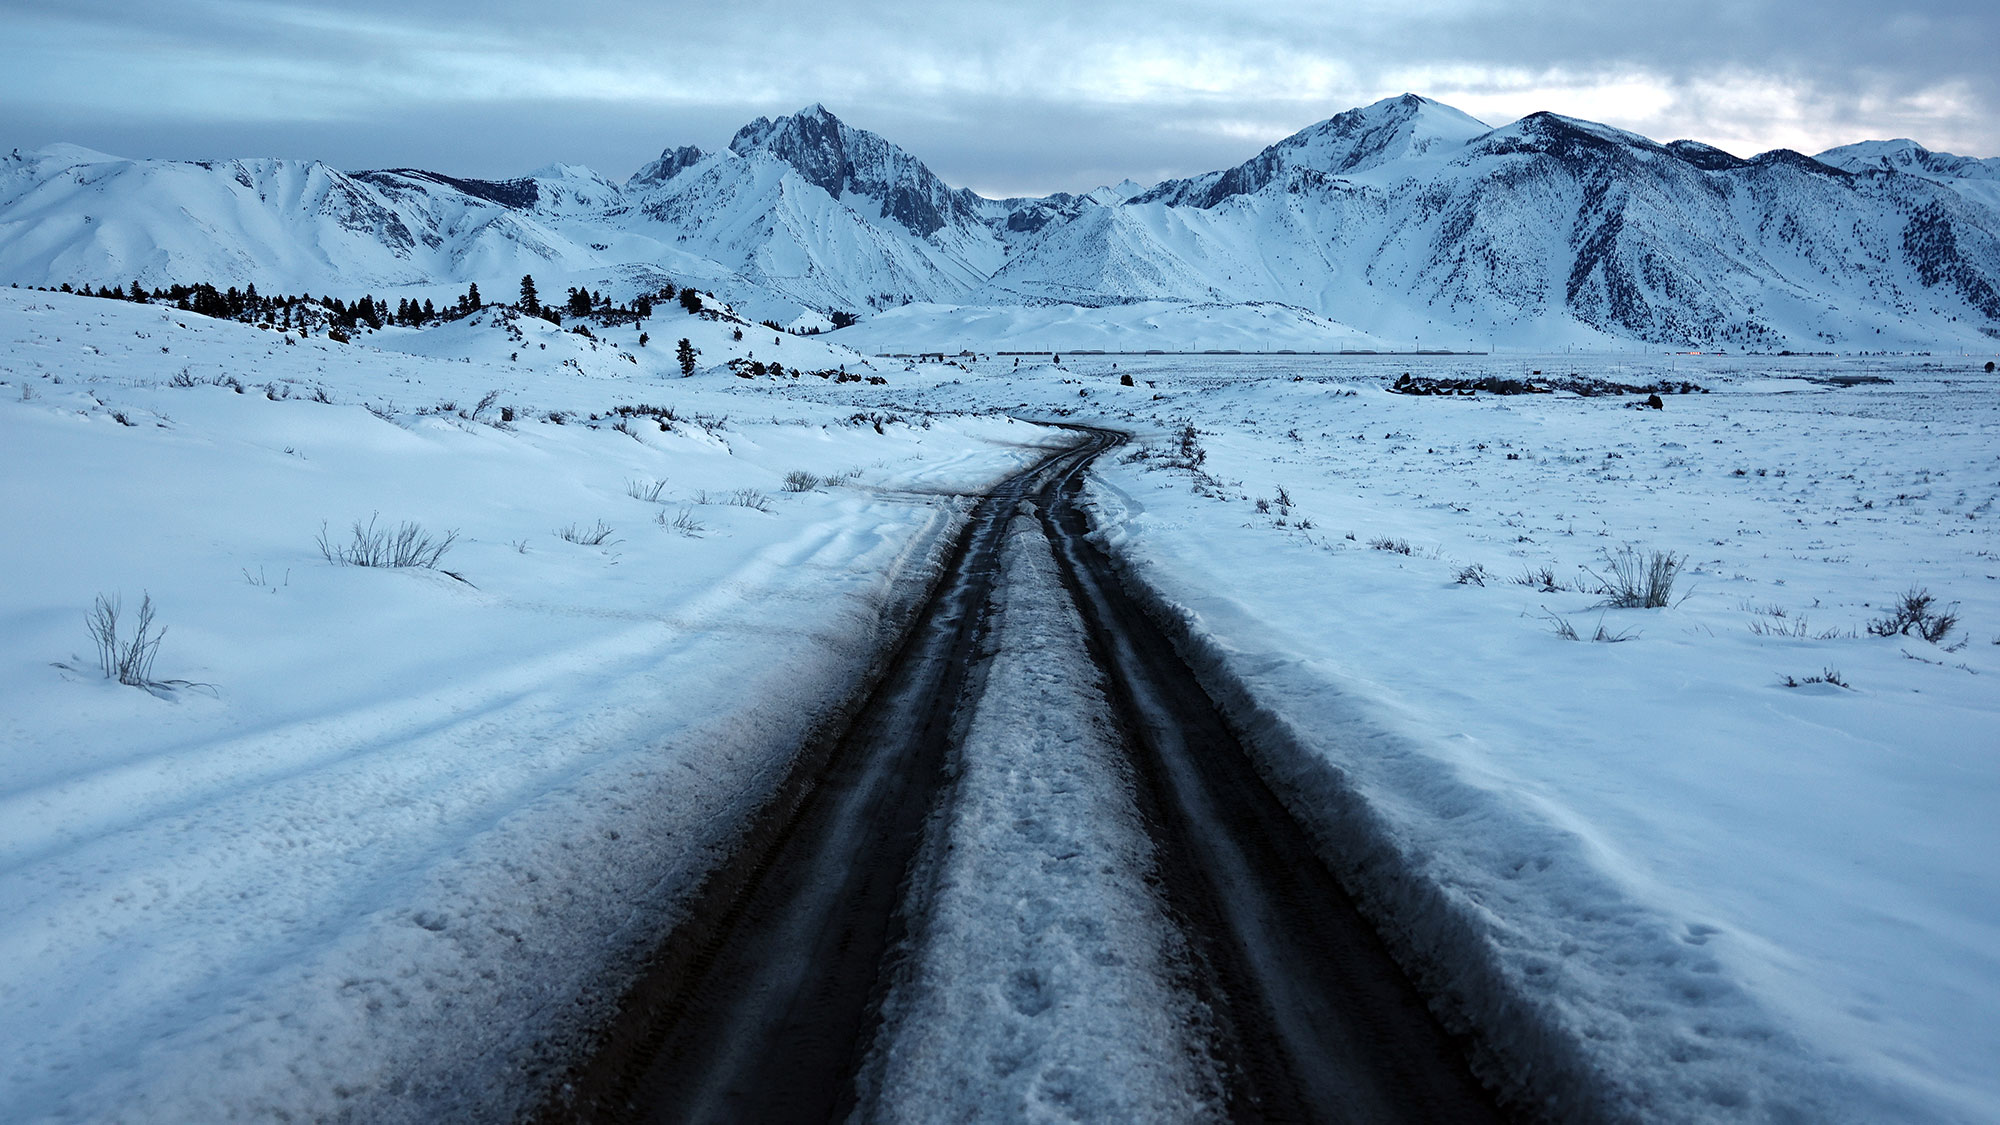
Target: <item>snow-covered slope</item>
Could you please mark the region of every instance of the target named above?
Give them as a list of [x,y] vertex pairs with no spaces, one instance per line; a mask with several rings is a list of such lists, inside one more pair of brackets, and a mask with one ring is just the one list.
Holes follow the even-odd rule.
[[1890,172],[1915,176],[1948,186],[1968,198],[2000,211],[2000,158],[1981,159],[1931,151],[1911,140],[1903,138],[1889,141],[1866,141],[1835,148],[1819,154],[1816,160],[1852,172]]
[[1232,196],[1256,192],[1294,171],[1338,175],[1362,172],[1390,163],[1456,150],[1491,127],[1449,106],[1410,93],[1336,115],[1274,144],[1249,161],[1228,170],[1163,183],[1140,197],[1140,202],[1162,202],[1182,206],[1211,207]]
[[886,311],[825,338],[869,354],[939,352],[1142,352],[1267,351],[1321,352],[1355,350],[1388,350],[1397,345],[1299,308],[1268,303],[1200,304],[1169,302],[1136,302],[1097,309],[1064,304],[1028,306],[964,306],[912,305]]
[[672,146],[621,185],[580,167],[556,165],[512,181],[480,181],[409,169],[348,173],[301,161],[131,162],[63,145],[0,159],[0,280],[27,284],[209,281],[291,289],[354,290],[481,283],[504,295],[521,275],[630,295],[670,280],[701,285],[762,320],[923,304],[1101,307],[1136,302],[1288,304],[1407,347],[1642,341],[1709,348],[1935,348],[2000,338],[2000,163],[1934,153],[1908,141],[1866,141],[1811,158],[1781,150],[1746,160],[1695,141],[1656,142],[1629,132],[1543,112],[1496,129],[1434,100],[1408,94],[1344,112],[1292,135],[1237,166],[1143,189],[1134,183],[1039,198],[992,200],[950,186],[913,155],[817,106],[745,126],[722,152]]
[[0,276],[26,284],[141,282],[150,286],[211,279],[227,284],[254,283],[266,289],[404,285],[521,273],[538,266],[577,269],[593,264],[591,254],[545,226],[532,207],[544,193],[538,180],[489,183],[407,172],[347,174],[315,161],[241,160],[224,162],[126,161],[63,145],[0,159]]
[[995,276],[982,300],[1054,299],[1101,305],[1131,298],[1289,302],[1400,340],[1450,337],[1550,343],[1597,335],[1706,346],[1913,345],[1973,336],[1975,326],[2000,328],[2000,213],[1926,178],[1890,173],[1857,177],[1793,153],[1774,152],[1746,162],[1701,145],[1664,146],[1623,131],[1545,113],[1468,137],[1477,123],[1420,98],[1381,102],[1297,135],[1233,170],[1164,185],[1129,203],[1052,229]]

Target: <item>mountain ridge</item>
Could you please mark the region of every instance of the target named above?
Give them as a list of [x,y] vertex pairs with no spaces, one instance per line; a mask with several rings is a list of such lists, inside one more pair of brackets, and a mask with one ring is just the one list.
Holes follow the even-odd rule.
[[790,320],[804,309],[865,311],[915,303],[1114,305],[1139,301],[1280,302],[1384,336],[1544,339],[1599,337],[1709,346],[1799,347],[2000,336],[2000,163],[1931,152],[1909,140],[1860,142],[1812,157],[1782,149],[1742,158],[1694,140],[1660,143],[1615,127],[1544,111],[1495,128],[1432,99],[1405,93],[1316,122],[1230,168],[1158,183],[996,201],[950,185],[913,154],[819,106],[747,123],[722,151],[672,146],[620,183],[578,166],[552,165],[514,179],[476,179],[411,168],[343,172],[316,161],[129,161],[62,144],[0,158],[0,281],[31,284],[244,280],[266,287],[408,286],[505,281],[531,271],[639,288],[671,275],[716,288],[731,301]]

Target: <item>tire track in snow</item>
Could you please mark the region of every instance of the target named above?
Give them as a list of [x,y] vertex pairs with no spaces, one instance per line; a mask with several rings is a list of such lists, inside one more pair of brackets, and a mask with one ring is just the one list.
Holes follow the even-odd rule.
[[1116,721],[1086,647],[1083,625],[1063,590],[1049,546],[1031,517],[1022,516],[1009,533],[986,660],[948,794],[933,824],[903,913],[917,920],[905,963],[883,1005],[883,1028],[861,1080],[862,1118],[879,1122],[1054,1120],[1157,1121],[1213,1119],[1224,1104],[1220,1078],[1206,1052],[1203,1006],[1175,981],[1187,959],[1182,937],[1150,884],[1156,865]]
[[1061,451],[1008,480],[979,504],[933,598],[853,724],[834,741],[803,754],[793,777],[752,824],[738,853],[710,875],[690,921],[667,939],[592,1058],[541,1112],[544,1119],[610,1121],[821,1121],[844,1116],[855,1104],[854,1076],[870,1041],[884,958],[904,934],[898,902],[943,776],[942,763],[960,719],[958,704],[973,666],[1006,527],[1018,502],[1081,452]]
[[[1142,780],[1141,796],[1154,827],[1168,899],[1184,918],[1222,1038],[1217,1050],[1230,1069],[1229,1117],[1255,1120],[1480,1122],[1502,1120],[1489,1094],[1474,1079],[1461,1044],[1448,1037],[1372,928],[1316,854],[1312,841],[1258,774],[1244,748],[1171,642],[1122,586],[1109,559],[1089,540],[1090,522],[1076,503],[1087,461],[1066,472],[1038,499],[1044,529],[1056,550],[1064,581],[1089,627],[1091,650],[1105,670]],[[1096,430],[1100,449],[1123,437]]]
[[[897,664],[817,774],[796,780],[797,802],[770,811],[758,835],[770,842],[720,871],[693,923],[671,938],[601,1053],[544,1110],[544,1118],[598,1121],[1056,1119],[1500,1120],[1463,1058],[1268,788],[1170,643],[1121,590],[1070,500],[1090,459],[1119,439],[1101,430],[1083,447],[1017,477],[982,503],[960,556]],[[1017,503],[1034,492],[1043,533],[1002,556],[1002,541]],[[977,662],[988,595],[997,582],[1004,605],[993,660]]]

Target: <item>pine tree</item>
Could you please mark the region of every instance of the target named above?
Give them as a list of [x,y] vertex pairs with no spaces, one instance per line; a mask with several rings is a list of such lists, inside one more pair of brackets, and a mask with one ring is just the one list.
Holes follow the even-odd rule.
[[679,294],[679,301],[684,310],[690,314],[698,314],[702,308],[702,302],[700,294],[692,288],[682,288]]
[[464,304],[468,311],[474,311],[482,307],[482,301],[476,282],[470,284],[468,291],[464,299]]
[[537,291],[532,275],[524,275],[520,284],[520,308],[531,315],[538,315],[540,308]]
[[691,376],[694,371],[697,352],[689,339],[683,337],[679,342],[677,349],[677,359],[684,377]]

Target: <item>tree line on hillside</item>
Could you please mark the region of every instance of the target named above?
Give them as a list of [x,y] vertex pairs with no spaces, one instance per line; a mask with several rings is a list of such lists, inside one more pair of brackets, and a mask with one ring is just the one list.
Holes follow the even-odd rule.
[[[487,307],[475,282],[455,300],[438,307],[431,299],[400,298],[392,310],[387,301],[368,295],[349,301],[332,295],[261,295],[254,284],[223,289],[206,282],[146,288],[135,279],[127,289],[65,282],[56,287],[36,286],[37,291],[70,293],[99,298],[170,306],[207,317],[237,321],[279,331],[297,331],[302,335],[321,330],[342,341],[358,329],[380,330],[386,326],[425,327],[457,320]],[[561,304],[543,302],[532,275],[523,275],[514,309],[556,325],[588,318],[603,326],[649,320],[659,305],[675,301],[687,314],[716,316],[698,290],[665,281],[653,293],[643,293],[622,304],[608,294],[571,286]],[[835,309],[827,315],[835,329],[858,323],[858,315]],[[771,330],[797,335],[817,335],[821,328],[787,328],[768,320],[761,322]],[[571,330],[590,336],[588,327],[579,323]]]

